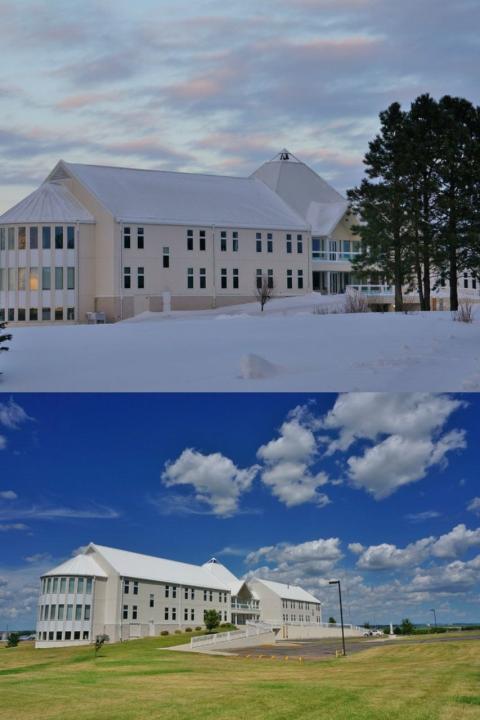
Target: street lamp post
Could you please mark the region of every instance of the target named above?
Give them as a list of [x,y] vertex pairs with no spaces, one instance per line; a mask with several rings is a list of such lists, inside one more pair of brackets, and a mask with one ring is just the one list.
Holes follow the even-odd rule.
[[340,580],[330,580],[329,583],[331,585],[338,585],[339,597],[340,610],[341,624],[342,637],[343,655],[346,656],[345,639],[344,631],[343,610],[342,601],[341,588],[341,584]]
[[431,611],[433,613],[434,617],[434,625],[436,629],[437,625],[436,612],[434,608],[432,608]]

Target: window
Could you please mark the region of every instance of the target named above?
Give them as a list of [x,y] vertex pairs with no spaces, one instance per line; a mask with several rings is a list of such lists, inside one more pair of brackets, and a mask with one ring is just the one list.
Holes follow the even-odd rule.
[[187,621],[188,621],[188,610],[186,607],[184,610],[184,620]]
[[261,290],[262,286],[263,278],[261,269],[257,269],[256,272],[256,286],[258,290]]
[[55,620],[56,618],[56,605],[54,604],[53,603],[50,607],[50,620]]
[[58,588],[59,580],[58,578],[54,578],[52,588],[52,593],[57,594],[58,592]]
[[87,578],[86,584],[86,588],[85,593],[87,594],[91,594],[92,592],[92,587],[93,583],[92,582],[92,578]]
[[152,608],[154,607],[154,594],[150,594],[149,597],[149,607]]
[[60,583],[60,593],[63,594],[66,592],[66,578],[61,578]]
[[84,578],[79,577],[77,581],[77,594],[79,594],[83,593],[84,589]]
[[66,631],[65,634],[65,640],[70,640],[71,638],[71,631]]
[[268,233],[267,236],[267,251],[268,253],[272,253],[273,251],[273,235],[272,233]]
[[82,606],[81,604],[77,604],[75,607],[75,619],[76,621],[80,621],[82,617]]
[[124,582],[124,586],[123,590],[124,594],[129,594],[130,585],[130,581],[127,579],[125,579]]
[[74,290],[75,288],[75,268],[73,267],[68,267],[67,270],[67,289],[70,290]]
[[34,226],[29,228],[29,239],[30,249],[38,249],[38,227]]
[[17,281],[15,268],[9,268],[8,271],[8,290],[13,291],[11,290],[16,290],[16,281]]
[[4,228],[0,228],[0,251],[6,249],[6,229]]
[[75,230],[74,226],[68,226],[67,229],[67,249],[73,250],[75,247]]
[[74,640],[80,640],[80,631],[74,631]]
[[50,290],[51,288],[51,268],[49,267],[43,267],[42,270],[42,290]]
[[132,607],[132,619],[135,620],[137,619],[138,613],[138,606],[134,605]]
[[8,249],[10,250],[14,250],[15,248],[15,228],[11,227],[12,228],[8,228]]
[[123,611],[122,616],[124,620],[128,620],[128,605],[123,605]]
[[273,290],[274,284],[273,269],[268,269],[267,274],[267,280],[268,288]]
[[37,291],[39,288],[39,271],[38,267],[32,267],[31,269],[30,267],[29,278],[29,289],[32,291]]
[[133,584],[133,593],[134,595],[138,595],[138,581],[134,581]]
[[293,287],[293,273],[291,269],[288,269],[287,272],[287,289],[292,289]]
[[123,237],[124,249],[130,249],[131,245],[131,228],[129,227],[124,227],[123,232]]
[[145,283],[144,271],[144,267],[138,267],[137,270],[137,285],[138,289],[144,289]]
[[297,285],[298,289],[303,289],[304,286],[303,281],[303,269],[299,269],[297,273]]
[[26,228],[24,227],[19,227],[18,230],[18,249],[21,250],[25,250],[26,248]]
[[234,252],[238,252],[238,232],[236,231],[235,230],[232,234],[232,251]]
[[89,605],[85,605],[84,608],[84,619],[85,621],[89,621],[90,620],[91,610],[91,606]]
[[239,270],[237,269],[233,269],[233,289],[239,289]]
[[186,587],[185,586],[184,593],[184,599],[187,599],[188,601],[189,593],[189,589]]
[[25,290],[26,288],[26,268],[22,267],[21,267],[19,268],[18,269],[18,290]]
[[227,248],[227,234],[225,231],[221,231],[221,237],[220,248],[222,252],[226,252]]
[[193,251],[193,230],[187,230],[187,250],[189,251]]
[[129,267],[124,267],[124,288],[126,289],[130,289],[131,287],[131,268]]
[[188,268],[187,271],[187,288],[189,289],[193,289],[194,287],[194,272],[193,268]]
[[211,591],[209,591],[209,601],[212,602],[213,602],[213,592]]
[[89,632],[88,630],[84,630],[82,635],[82,639],[84,640],[88,640],[89,638]]
[[55,640],[54,639],[54,632],[52,631],[51,630],[48,634],[48,639],[51,641]]
[[465,289],[468,289],[469,284],[468,281],[468,273],[466,272],[464,272],[463,276],[464,280],[463,281],[463,285]]
[[167,585],[165,587],[165,596],[167,599],[170,595],[170,587],[171,586]]
[[195,610],[193,609],[191,609],[190,616],[190,620],[193,621],[195,620]]
[[49,605],[45,605],[44,608],[44,619],[47,620],[48,620],[49,612]]
[[13,322],[15,318],[15,311],[13,308],[9,308],[8,311],[8,320],[9,322]]
[[51,319],[51,309],[49,308],[44,307],[43,309],[42,307],[42,321],[50,321]]
[[292,238],[291,234],[287,234],[286,237],[286,250],[287,254],[291,254],[292,252]]
[[206,269],[204,268],[200,268],[199,275],[200,289],[205,289],[206,287]]
[[163,247],[163,268],[167,268],[166,269],[170,267],[170,251],[169,247]]
[[55,249],[59,250],[63,249],[63,227],[61,226],[56,226],[55,229]]
[[172,598],[176,598],[177,592],[177,588],[176,586],[172,586]]
[[477,280],[475,275],[472,275],[472,289],[476,289],[477,287]]
[[300,234],[298,234],[297,237],[297,253],[302,254],[303,252],[303,236]]
[[207,592],[208,591],[204,590],[204,602],[208,601],[207,600]]
[[51,228],[47,226],[43,227],[42,228],[42,248],[45,250],[50,250],[51,246]]
[[194,600],[195,598],[195,589],[193,588],[191,588],[191,600]]
[[164,609],[164,620],[168,621],[169,619],[169,609],[170,608],[166,607]]
[[223,268],[225,269],[221,269],[221,288],[223,289],[227,289],[227,269]]
[[58,290],[63,290],[63,267],[55,267],[55,289]]
[[258,253],[262,252],[262,234],[260,233],[256,233],[256,252]]
[[4,268],[0,268],[0,291],[2,291],[7,288],[5,288],[5,270]]
[[24,308],[19,308],[18,311],[18,316],[17,320],[20,321],[25,321],[26,319],[26,312]]
[[200,251],[205,251],[206,249],[206,231],[202,230],[201,230],[199,234],[199,247]]
[[144,249],[144,228],[142,227],[138,227],[137,230],[137,247],[140,251],[140,249]]
[[172,609],[172,620],[175,621],[176,621],[176,609],[174,606]]
[[73,578],[69,578],[69,587],[68,592],[72,594],[74,593],[75,589],[75,579]]
[[66,620],[72,620],[73,614],[73,606],[72,604],[68,604],[67,607]]
[[73,307],[69,307],[68,309],[67,307],[67,320],[69,321],[73,321],[75,318],[75,310]]

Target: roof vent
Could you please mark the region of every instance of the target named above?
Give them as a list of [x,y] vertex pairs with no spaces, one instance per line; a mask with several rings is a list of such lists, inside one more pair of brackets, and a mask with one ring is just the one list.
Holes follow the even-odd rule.
[[208,563],[217,564],[218,564],[217,558],[213,557],[208,561]]
[[280,160],[285,161],[291,160],[290,159],[290,154],[287,149],[283,149],[280,154]]

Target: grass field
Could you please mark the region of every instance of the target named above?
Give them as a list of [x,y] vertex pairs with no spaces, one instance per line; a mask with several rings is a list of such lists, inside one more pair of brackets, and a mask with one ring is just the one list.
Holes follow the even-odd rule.
[[168,719],[289,720],[315,719],[344,720],[465,720],[480,717],[480,640],[436,644],[399,645],[374,648],[346,658],[318,662],[207,656],[164,651],[159,648],[184,639],[180,636],[165,638],[153,638],[105,647],[96,660],[91,647],[35,650],[30,642],[13,649],[0,648],[0,718],[11,720],[73,719],[78,720],[126,720],[154,718]]

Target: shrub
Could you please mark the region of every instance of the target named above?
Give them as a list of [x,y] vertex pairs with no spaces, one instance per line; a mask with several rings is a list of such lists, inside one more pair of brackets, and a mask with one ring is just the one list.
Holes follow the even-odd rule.
[[95,641],[95,657],[96,657],[98,653],[102,648],[104,644],[104,643],[109,641],[109,636],[105,634],[100,634],[96,636]]
[[201,631],[202,629],[202,627],[200,626],[196,626],[195,629],[195,631]]
[[17,647],[17,646],[19,642],[20,634],[17,632],[12,632],[7,636],[7,640],[6,647],[8,648]]
[[168,636],[170,634],[168,630],[164,630],[162,631],[161,631],[160,635],[163,636]]
[[182,632],[182,630],[178,629],[177,628],[174,632],[176,633],[174,634],[181,634]]
[[457,311],[453,313],[453,321],[461,322],[469,324],[473,322],[473,304],[469,301],[464,301],[459,304]]
[[221,617],[219,613],[215,610],[204,610],[204,620],[207,630],[212,630],[218,627],[221,621]]
[[192,628],[191,627],[187,627],[186,629],[185,627],[185,632],[190,633],[192,632]]
[[365,313],[370,311],[368,300],[364,295],[357,291],[355,291],[346,293],[344,305],[344,313]]

